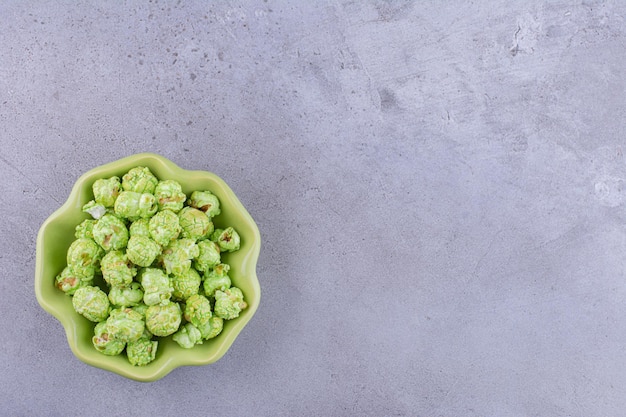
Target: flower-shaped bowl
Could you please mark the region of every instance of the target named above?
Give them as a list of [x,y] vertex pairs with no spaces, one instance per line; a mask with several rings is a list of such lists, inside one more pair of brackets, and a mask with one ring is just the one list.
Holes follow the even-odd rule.
[[[148,382],[160,379],[177,367],[205,365],[213,363],[225,355],[237,337],[256,312],[260,301],[260,287],[256,272],[256,264],[260,252],[261,240],[257,225],[229,186],[220,178],[211,172],[185,170],[160,155],[149,153],[140,153],[95,168],[85,173],[76,181],[66,202],[43,223],[37,236],[36,253],[35,289],[37,299],[42,308],[56,318],[63,325],[70,348],[77,358],[90,365],[110,371],[131,379]],[[92,184],[98,178],[120,177],[135,166],[146,166],[161,180],[170,179],[179,182],[187,195],[196,190],[208,190],[218,196],[221,204],[221,214],[213,218],[216,229],[233,225],[241,237],[241,248],[235,252],[222,254],[222,261],[232,266],[229,275],[233,284],[241,289],[248,305],[235,320],[225,320],[223,331],[218,336],[190,349],[181,348],[171,337],[160,338],[155,360],[146,366],[132,366],[124,355],[107,356],[97,351],[91,341],[95,324],[75,312],[70,297],[55,287],[55,279],[65,266],[67,250],[74,239],[75,226],[90,216],[82,211],[83,205],[93,199]]]

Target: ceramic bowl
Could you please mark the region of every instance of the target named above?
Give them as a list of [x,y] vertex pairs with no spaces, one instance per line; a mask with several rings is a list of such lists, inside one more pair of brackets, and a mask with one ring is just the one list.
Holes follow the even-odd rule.
[[[260,287],[256,272],[256,265],[260,250],[261,240],[257,225],[232,190],[221,178],[210,172],[185,170],[160,155],[143,153],[127,157],[95,168],[82,175],[76,182],[66,202],[43,223],[37,236],[36,257],[35,290],[38,301],[42,308],[60,321],[64,328],[70,348],[77,358],[90,365],[107,370],[138,381],[156,381],[178,367],[211,364],[224,356],[237,337],[256,312],[260,301]],[[135,166],[146,166],[160,179],[170,179],[178,181],[187,195],[196,190],[209,190],[219,197],[221,205],[221,214],[213,218],[216,229],[232,225],[241,236],[241,249],[235,252],[222,254],[222,261],[232,266],[229,274],[233,284],[243,291],[248,306],[236,319],[225,321],[222,334],[190,349],[183,349],[169,337],[160,339],[155,360],[146,366],[134,366],[129,363],[124,354],[116,356],[107,356],[95,350],[91,341],[95,324],[75,312],[72,307],[71,298],[55,287],[55,278],[65,266],[67,250],[74,239],[75,226],[90,216],[82,212],[82,206],[93,198],[91,187],[95,179],[122,175]]]

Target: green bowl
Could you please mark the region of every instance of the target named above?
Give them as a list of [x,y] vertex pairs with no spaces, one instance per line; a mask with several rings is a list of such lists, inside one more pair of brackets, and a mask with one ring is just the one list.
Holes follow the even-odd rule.
[[[113,372],[138,381],[156,381],[180,366],[194,366],[211,364],[223,356],[255,313],[260,303],[260,287],[256,273],[256,265],[261,246],[260,234],[256,224],[234,193],[222,179],[210,172],[185,170],[160,155],[148,153],[141,153],[118,160],[90,170],[77,180],[66,202],[43,223],[37,236],[36,255],[35,288],[37,300],[43,309],[58,319],[64,327],[69,345],[75,356],[87,364]],[[216,228],[232,225],[241,235],[241,249],[235,252],[222,254],[223,261],[231,266],[230,275],[233,284],[243,291],[248,306],[237,319],[225,321],[222,334],[190,349],[183,349],[169,337],[160,339],[156,359],[146,366],[132,366],[124,355],[107,356],[95,350],[91,341],[95,324],[75,312],[69,297],[55,287],[55,278],[65,266],[67,250],[74,239],[74,228],[83,220],[90,216],[82,212],[82,206],[94,197],[91,188],[96,179],[122,175],[135,166],[146,166],[160,179],[170,179],[178,181],[187,195],[196,190],[209,190],[220,198],[222,213],[213,219]]]

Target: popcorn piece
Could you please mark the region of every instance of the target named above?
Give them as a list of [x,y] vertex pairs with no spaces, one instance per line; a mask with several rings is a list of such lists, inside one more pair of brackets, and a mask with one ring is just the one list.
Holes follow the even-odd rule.
[[161,257],[161,261],[165,269],[166,273],[170,274],[181,275],[188,271],[191,267],[192,259],[198,256],[199,250],[193,239],[182,239],[174,240],[171,244],[162,251]]
[[173,275],[171,282],[173,289],[172,297],[176,299],[183,301],[195,294],[198,294],[201,283],[201,277],[195,269],[191,268],[186,272],[179,275]]
[[143,270],[140,278],[140,282],[144,291],[144,295],[143,299],[145,304],[149,306],[160,304],[167,304],[170,300],[173,289],[171,286],[170,280],[166,274],[162,270],[155,268],[147,268]]
[[105,206],[101,204],[96,203],[94,200],[91,200],[82,207],[82,211],[89,214],[94,218],[92,219],[100,219],[103,215],[107,213],[107,210]]
[[110,310],[110,304],[106,293],[94,286],[86,286],[76,290],[72,299],[72,303],[75,311],[91,321],[96,323],[106,320]]
[[116,199],[121,191],[121,185],[119,177],[114,176],[108,179],[97,179],[93,184],[92,188],[95,202],[105,207],[113,207]]
[[101,267],[104,280],[111,286],[126,286],[130,284],[137,272],[136,268],[132,264],[129,260],[126,254],[120,251],[111,251],[102,258]]
[[182,314],[179,305],[176,303],[170,302],[164,305],[154,305],[149,307],[146,311],[146,326],[149,331],[156,336],[164,337],[174,333],[177,331],[182,320]]
[[224,291],[231,287],[231,280],[228,274],[230,267],[228,264],[218,264],[214,269],[209,271],[204,275],[204,279],[203,286],[204,292],[207,297],[214,297],[216,291]]
[[212,316],[210,301],[205,297],[196,293],[188,298],[185,303],[184,318],[196,326],[204,325]]
[[80,279],[86,281],[92,280],[99,266],[100,260],[104,253],[103,249],[92,239],[86,238],[81,238],[74,241],[69,247],[66,258],[67,265],[70,266],[74,274]]
[[146,193],[153,194],[158,183],[158,179],[153,175],[149,168],[145,167],[135,167],[128,171],[122,178],[122,187],[124,191],[130,191],[140,193]]
[[154,194],[157,200],[159,206],[159,210],[170,210],[176,213],[181,210],[186,199],[186,195],[182,192],[182,188],[180,184],[173,180],[163,180],[158,183],[155,189]]
[[173,335],[172,339],[176,342],[182,347],[187,349],[191,348],[197,344],[202,344],[203,342],[201,333],[196,326],[191,323],[186,323]]
[[108,297],[112,305],[119,307],[133,307],[138,305],[142,302],[144,294],[140,284],[137,282],[133,282],[128,286],[114,286],[110,288]]
[[166,246],[173,240],[179,236],[181,229],[178,216],[171,211],[166,210],[157,213],[149,220],[149,230],[151,238],[161,246]]
[[220,249],[218,244],[209,240],[203,240],[197,243],[199,251],[198,255],[194,261],[194,267],[198,270],[206,273],[212,268],[216,267],[220,262]]
[[125,342],[130,342],[138,340],[143,334],[145,327],[144,319],[141,314],[131,308],[124,307],[111,310],[109,317],[106,320],[106,330],[112,338]]
[[199,330],[203,339],[207,340],[215,337],[221,333],[223,329],[223,324],[224,320],[221,318],[214,315],[203,325],[198,326],[198,331]]
[[190,207],[196,208],[206,213],[210,218],[218,215],[221,213],[220,204],[218,197],[209,191],[194,191],[191,195],[188,203]]
[[144,236],[131,236],[127,244],[126,253],[130,261],[135,264],[142,267],[149,267],[161,252],[161,248],[155,241],[148,237]]
[[72,267],[66,266],[61,273],[56,277],[55,282],[55,286],[68,295],[73,295],[77,289],[88,286],[92,286],[93,282],[93,278],[83,279],[74,272]]
[[141,193],[130,191],[122,191],[116,200],[114,206],[114,211],[116,215],[134,221],[141,218],[149,218],[157,212],[158,206],[156,199],[151,193]]
[[182,229],[181,236],[185,238],[189,238],[195,241],[207,239],[214,230],[214,225],[208,216],[203,212],[197,209],[190,207],[184,207],[179,213],[179,222]]
[[214,311],[217,316],[227,320],[233,319],[238,317],[241,311],[247,307],[247,303],[243,300],[243,295],[240,289],[236,287],[232,287],[223,291],[219,290],[215,292],[215,302]]
[[211,240],[217,243],[223,252],[232,252],[238,250],[240,247],[240,237],[233,227],[228,227],[225,229],[216,229],[211,236]]
[[136,341],[128,343],[126,350],[128,361],[134,366],[144,366],[155,360],[158,346],[158,341],[153,341],[148,338],[142,337]]
[[93,228],[97,221],[93,219],[87,219],[82,222],[76,226],[75,231],[75,239],[86,238],[93,239]]
[[124,349],[127,344],[122,341],[114,339],[108,334],[107,329],[107,325],[105,321],[104,321],[97,324],[94,329],[94,335],[92,338],[92,343],[95,348],[100,352],[106,355],[111,356],[119,355]]

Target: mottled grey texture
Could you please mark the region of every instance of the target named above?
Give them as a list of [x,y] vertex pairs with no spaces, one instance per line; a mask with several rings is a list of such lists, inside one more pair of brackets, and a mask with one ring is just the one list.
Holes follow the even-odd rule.
[[[625,89],[626,1],[334,1],[183,2],[9,1],[0,2],[0,216],[1,323],[0,352],[0,402],[4,414],[19,416],[149,415],[222,416],[620,416],[626,409],[626,226]],[[80,363],[69,350],[61,325],[38,306],[33,291],[35,240],[39,225],[64,201],[78,175],[100,164],[143,150],[160,153],[185,168],[215,171],[233,188],[259,225],[264,242],[257,269],[263,292],[260,310],[225,357],[212,366],[181,368],[154,384],[138,383]]]

